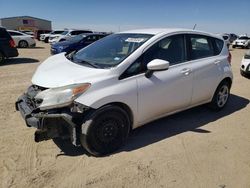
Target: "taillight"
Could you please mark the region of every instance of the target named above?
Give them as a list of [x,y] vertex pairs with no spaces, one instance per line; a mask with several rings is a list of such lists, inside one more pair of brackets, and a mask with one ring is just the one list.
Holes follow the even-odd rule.
[[15,43],[13,39],[12,38],[9,42],[10,47],[14,48],[15,47],[16,47]]
[[232,57],[231,53],[229,51],[228,57],[229,58],[227,58],[230,65],[231,65],[231,61]]

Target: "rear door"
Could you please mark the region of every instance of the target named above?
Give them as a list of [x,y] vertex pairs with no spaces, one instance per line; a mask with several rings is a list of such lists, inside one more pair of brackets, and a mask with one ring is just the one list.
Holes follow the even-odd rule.
[[[220,63],[223,61],[223,57],[219,56],[219,52],[215,43],[215,39],[214,38],[202,35],[191,34],[187,35],[188,51],[189,58],[192,68],[194,76],[193,87],[192,105],[202,103],[208,101],[212,97],[215,90],[220,79],[221,71]],[[221,44],[224,45],[224,43],[221,39]]]

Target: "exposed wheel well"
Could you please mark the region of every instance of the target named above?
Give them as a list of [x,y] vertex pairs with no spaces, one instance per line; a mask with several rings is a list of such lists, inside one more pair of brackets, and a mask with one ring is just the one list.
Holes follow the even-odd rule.
[[220,83],[221,84],[222,82],[226,82],[229,83],[229,87],[231,90],[232,83],[232,79],[229,77],[227,77],[223,79]]

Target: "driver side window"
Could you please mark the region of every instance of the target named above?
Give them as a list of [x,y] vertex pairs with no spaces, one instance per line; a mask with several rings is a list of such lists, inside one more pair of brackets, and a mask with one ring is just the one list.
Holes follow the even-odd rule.
[[155,59],[160,59],[168,61],[171,65],[169,66],[181,63],[186,61],[185,48],[184,35],[175,35],[173,36],[167,37],[163,39],[156,43],[152,46],[145,52],[121,75],[121,79],[125,78],[139,74],[146,72],[147,68],[147,64],[151,61]]

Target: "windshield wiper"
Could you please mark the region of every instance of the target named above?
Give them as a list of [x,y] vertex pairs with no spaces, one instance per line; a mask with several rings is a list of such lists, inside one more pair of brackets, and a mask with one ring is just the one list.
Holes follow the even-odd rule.
[[100,67],[96,65],[84,60],[80,61],[78,61],[75,63],[82,64],[86,64],[91,66],[95,68],[99,68]]

